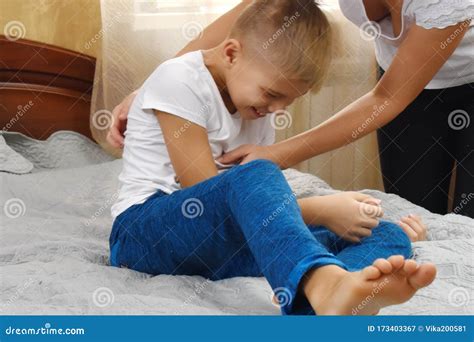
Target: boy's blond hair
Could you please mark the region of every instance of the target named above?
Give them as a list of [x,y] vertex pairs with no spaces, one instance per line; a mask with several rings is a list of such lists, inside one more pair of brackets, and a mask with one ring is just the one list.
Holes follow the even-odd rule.
[[307,82],[316,92],[320,88],[329,68],[331,56],[331,31],[329,22],[325,15],[314,0],[255,0],[241,14],[232,28],[229,38],[238,39],[242,43],[244,54],[250,54],[252,58],[263,58],[277,67],[284,76],[290,79],[295,79]]

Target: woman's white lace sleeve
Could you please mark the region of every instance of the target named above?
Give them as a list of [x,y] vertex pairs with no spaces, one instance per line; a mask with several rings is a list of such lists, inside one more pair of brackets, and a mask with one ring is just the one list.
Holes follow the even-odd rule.
[[[416,24],[424,28],[429,29],[436,28],[441,29],[474,18],[474,0],[413,0],[409,10],[412,11],[416,19]],[[473,25],[473,19],[469,25]]]

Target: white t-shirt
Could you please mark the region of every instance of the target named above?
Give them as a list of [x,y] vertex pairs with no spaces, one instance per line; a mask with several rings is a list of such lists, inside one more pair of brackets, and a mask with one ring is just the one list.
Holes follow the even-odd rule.
[[[396,38],[393,34],[393,28],[390,15],[376,23],[371,23],[368,18],[364,7],[363,0],[338,0],[342,13],[368,35],[375,35],[376,56],[378,64],[385,70],[387,70],[396,54],[399,47],[406,37],[411,25],[417,25],[427,29],[437,28],[442,29],[465,21],[474,17],[474,0],[403,0],[401,19],[402,27],[400,33]],[[430,89],[438,89],[452,87],[474,82],[474,18],[469,26],[462,28],[467,31],[462,40],[454,52],[425,88]],[[445,49],[449,41],[440,43],[440,49]]]
[[[269,145],[274,143],[275,134],[270,115],[256,120],[242,120],[239,113],[232,114],[227,110],[214,79],[205,65],[201,51],[195,51],[165,62],[158,67],[146,81],[138,92],[129,112],[123,152],[123,169],[119,177],[121,188],[117,199],[111,209],[112,216],[116,217],[133,205],[143,203],[159,189],[169,194],[182,188],[175,180],[175,175],[160,126],[153,109],[178,116],[202,127],[206,128],[213,157],[217,158],[226,152],[245,144]],[[182,130],[172,133],[176,136],[184,134],[187,125],[183,125]]]

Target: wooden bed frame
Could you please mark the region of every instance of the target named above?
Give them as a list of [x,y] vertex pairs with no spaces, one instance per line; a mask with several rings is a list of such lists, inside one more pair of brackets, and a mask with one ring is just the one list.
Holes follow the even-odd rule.
[[14,41],[9,40],[4,36],[0,35],[0,130],[20,132],[36,139],[45,139],[51,134],[59,130],[71,130],[92,138],[89,125],[92,89],[93,90],[96,59],[92,57],[69,50],[42,43],[22,39]]

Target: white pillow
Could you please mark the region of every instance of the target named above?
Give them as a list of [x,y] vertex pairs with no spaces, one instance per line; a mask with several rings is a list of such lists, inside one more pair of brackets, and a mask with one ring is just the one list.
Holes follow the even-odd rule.
[[34,166],[33,164],[6,144],[4,137],[0,133],[0,172],[7,172],[17,174],[22,174],[29,173],[33,170]]

